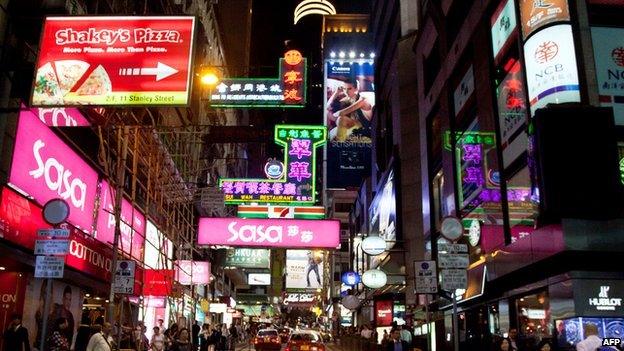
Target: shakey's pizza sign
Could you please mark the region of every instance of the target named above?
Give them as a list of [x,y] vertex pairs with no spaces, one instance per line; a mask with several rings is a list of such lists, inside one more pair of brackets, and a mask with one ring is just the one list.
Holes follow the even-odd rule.
[[187,105],[190,87],[191,59],[195,18],[191,17],[48,17],[45,22],[42,35],[32,98],[32,105],[39,106],[118,105]]

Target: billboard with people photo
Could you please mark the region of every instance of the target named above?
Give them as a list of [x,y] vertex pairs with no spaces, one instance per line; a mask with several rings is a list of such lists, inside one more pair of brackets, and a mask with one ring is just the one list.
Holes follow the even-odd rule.
[[328,128],[327,163],[327,188],[339,188],[359,186],[362,175],[368,173],[370,168],[372,141],[372,120],[375,103],[374,80],[374,66],[372,60],[352,60],[327,60],[325,66],[325,124]]

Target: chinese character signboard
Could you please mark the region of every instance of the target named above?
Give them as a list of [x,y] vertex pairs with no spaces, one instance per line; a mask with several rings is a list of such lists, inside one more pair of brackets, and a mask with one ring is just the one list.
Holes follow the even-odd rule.
[[618,125],[624,125],[624,80],[622,79],[624,76],[624,29],[620,28],[596,27],[592,27],[591,31],[593,44],[596,74],[601,106],[612,107],[614,112],[615,123]]
[[286,218],[309,219],[325,219],[325,208],[322,206],[267,206],[245,205],[239,205],[237,213],[238,217],[243,218]]
[[225,196],[225,204],[237,204],[253,202],[299,205],[310,205],[316,202],[316,149],[325,143],[326,131],[323,126],[310,126],[276,125],[275,130],[275,142],[284,147],[284,159],[285,171],[283,177],[279,179],[238,179],[224,178],[219,180],[219,185]]
[[239,248],[235,249],[228,249],[226,255],[224,266],[228,267],[249,268],[254,268],[263,269],[270,268],[270,250],[266,249],[246,249]]
[[372,60],[325,60],[325,71],[324,99],[325,107],[325,124],[328,130],[329,141],[327,147],[327,172],[326,183],[328,188],[359,187],[362,176],[370,172],[372,141],[371,137],[372,117],[373,108],[375,104],[374,79],[374,64]]
[[507,71],[507,74],[497,88],[497,98],[498,104],[499,124],[503,154],[503,164],[506,168],[521,155],[528,148],[528,135],[526,131],[526,127],[528,119],[527,106],[525,95],[523,67],[520,61],[516,61]]
[[493,57],[497,58],[500,52],[507,44],[511,35],[517,27],[515,7],[515,3],[514,0],[507,0],[502,2],[493,15],[491,21],[491,33],[492,41]]
[[44,25],[32,99],[34,106],[51,105],[55,106],[102,105],[187,105],[190,87],[191,59],[195,17],[101,17],[47,17]]
[[520,0],[520,12],[522,23],[522,33],[525,38],[538,29],[550,23],[564,21],[568,21],[570,18],[567,0]]
[[538,108],[544,107],[549,103],[580,102],[579,82],[574,43],[571,25],[561,24],[541,30],[529,38],[524,45],[524,54],[531,113],[533,115]]
[[339,244],[339,221],[331,220],[302,220],[280,219],[251,219],[229,218],[199,218],[198,245],[223,245],[239,247],[281,247],[286,248],[290,247],[297,248],[336,248]]
[[280,59],[280,66],[278,78],[224,78],[210,93],[209,97],[212,107],[296,107],[300,108],[304,107],[307,99],[306,92],[307,76],[306,61],[296,49],[286,52],[284,58]]

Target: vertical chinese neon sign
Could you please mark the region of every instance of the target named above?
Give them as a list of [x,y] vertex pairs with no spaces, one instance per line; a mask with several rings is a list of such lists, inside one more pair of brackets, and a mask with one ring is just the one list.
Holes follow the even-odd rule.
[[276,125],[275,130],[275,142],[284,148],[284,161],[285,171],[282,177],[277,179],[240,179],[224,178],[219,180],[219,185],[225,196],[225,204],[239,204],[255,202],[259,203],[299,205],[313,205],[316,201],[316,149],[326,142],[326,129],[322,126]]

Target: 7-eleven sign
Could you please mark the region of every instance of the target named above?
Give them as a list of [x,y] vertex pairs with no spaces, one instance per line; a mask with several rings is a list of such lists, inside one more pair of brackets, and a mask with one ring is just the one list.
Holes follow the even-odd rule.
[[242,205],[238,205],[238,217],[245,218],[286,218],[309,219],[321,219],[325,218],[325,211],[324,207],[320,206],[302,207],[304,206],[264,206]]

